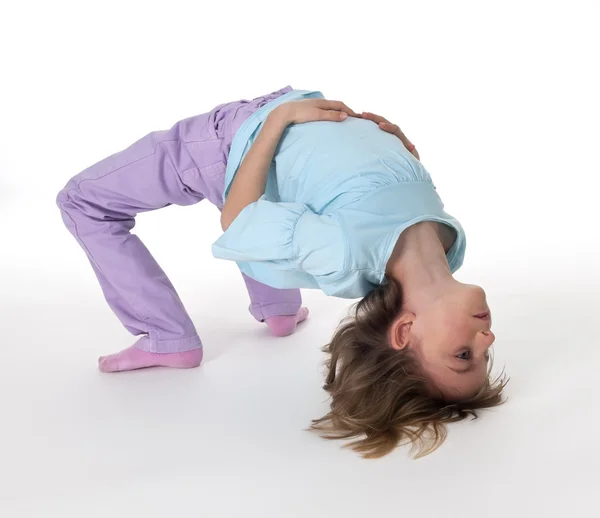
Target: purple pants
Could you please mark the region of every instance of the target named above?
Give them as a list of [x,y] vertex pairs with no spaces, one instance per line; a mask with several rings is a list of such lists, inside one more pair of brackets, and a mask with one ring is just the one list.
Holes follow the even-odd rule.
[[[99,281],[108,304],[129,332],[140,337],[134,346],[146,351],[164,353],[186,351],[202,347],[202,342],[173,285],[138,236],[131,234],[136,214],[172,205],[193,205],[206,198],[221,210],[227,159],[235,132],[252,113],[268,102],[292,90],[290,85],[279,90],[252,100],[241,100],[220,104],[209,112],[179,121],[169,130],[152,132],[125,149],[100,161],[73,177],[59,193],[57,199],[64,223],[83,248]],[[260,283],[242,274],[251,300],[249,311],[259,322],[273,315],[294,315],[301,307],[301,291],[276,289]]]

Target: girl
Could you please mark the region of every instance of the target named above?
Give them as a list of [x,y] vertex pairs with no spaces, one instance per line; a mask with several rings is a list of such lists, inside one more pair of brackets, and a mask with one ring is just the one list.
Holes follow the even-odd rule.
[[331,412],[311,424],[327,438],[359,438],[349,445],[367,457],[381,456],[406,439],[421,447],[419,456],[435,449],[445,439],[445,424],[475,414],[475,409],[500,405],[505,379],[489,379],[488,351],[494,340],[485,292],[480,287],[457,282],[452,275],[463,263],[466,243],[463,227],[445,209],[428,172],[420,163],[418,153],[397,126],[371,113],[358,114],[341,102],[326,100],[320,91],[298,90],[287,87],[255,99],[223,103],[207,113],[177,122],[170,130],[154,132],[74,176],[56,198],[65,224],[84,249],[112,310],[131,334],[140,336],[131,348],[99,359],[100,370],[110,372],[157,366],[196,368],[202,362],[202,343],[172,284],[138,237],[130,233],[138,213],[174,204],[191,205],[206,198],[220,209],[223,234],[213,245],[213,256],[237,262],[249,292],[251,314],[278,336],[290,335],[309,313],[301,304],[300,288],[322,289],[329,296],[360,299],[352,316],[342,323],[325,349],[330,355],[325,388],[331,395]]

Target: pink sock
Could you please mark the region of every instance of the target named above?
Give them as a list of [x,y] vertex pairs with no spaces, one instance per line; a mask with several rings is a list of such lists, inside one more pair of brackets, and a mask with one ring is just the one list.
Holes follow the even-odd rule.
[[190,351],[174,353],[154,353],[143,351],[132,346],[118,353],[98,358],[99,369],[103,372],[111,372],[126,371],[159,366],[178,368],[191,368],[199,366],[202,360],[203,354],[203,348],[195,349]]
[[[153,353],[144,351],[132,346],[117,353],[102,357],[98,359],[99,369],[103,372],[112,372],[127,371],[159,366],[175,368],[192,368],[197,367],[202,363],[203,353],[202,348],[184,352],[172,353]],[[280,337],[291,335],[295,331],[297,324],[303,321],[307,318],[309,311],[306,307],[302,307],[296,315],[281,315],[269,317],[265,321],[273,335]]]
[[308,308],[302,306],[296,315],[281,315],[269,317],[265,321],[274,336],[281,337],[290,335],[295,331],[297,324],[305,320],[309,313]]

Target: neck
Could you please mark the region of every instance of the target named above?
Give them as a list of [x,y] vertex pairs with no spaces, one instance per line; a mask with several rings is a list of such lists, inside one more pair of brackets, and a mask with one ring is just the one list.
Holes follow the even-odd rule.
[[459,283],[452,276],[446,257],[446,250],[451,245],[446,242],[445,249],[441,225],[434,222],[420,222],[403,231],[386,266],[386,272],[402,285],[405,309],[413,311],[418,307],[424,307],[432,302],[451,285]]

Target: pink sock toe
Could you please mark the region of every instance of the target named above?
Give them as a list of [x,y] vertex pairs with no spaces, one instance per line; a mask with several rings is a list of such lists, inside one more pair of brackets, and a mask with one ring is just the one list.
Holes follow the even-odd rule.
[[309,311],[307,307],[301,307],[296,316],[297,316],[297,323],[299,323],[303,321],[308,317],[309,313]]
[[134,347],[130,347],[118,353],[99,358],[99,369],[103,372],[114,372],[134,370],[159,366],[177,368],[193,368],[198,366],[202,363],[203,352],[202,348],[196,349],[189,351],[174,353],[153,353],[144,351]]
[[305,320],[309,313],[308,308],[302,306],[296,315],[279,315],[270,317],[265,320],[271,332],[275,336],[280,337],[289,336],[295,331],[297,324]]

